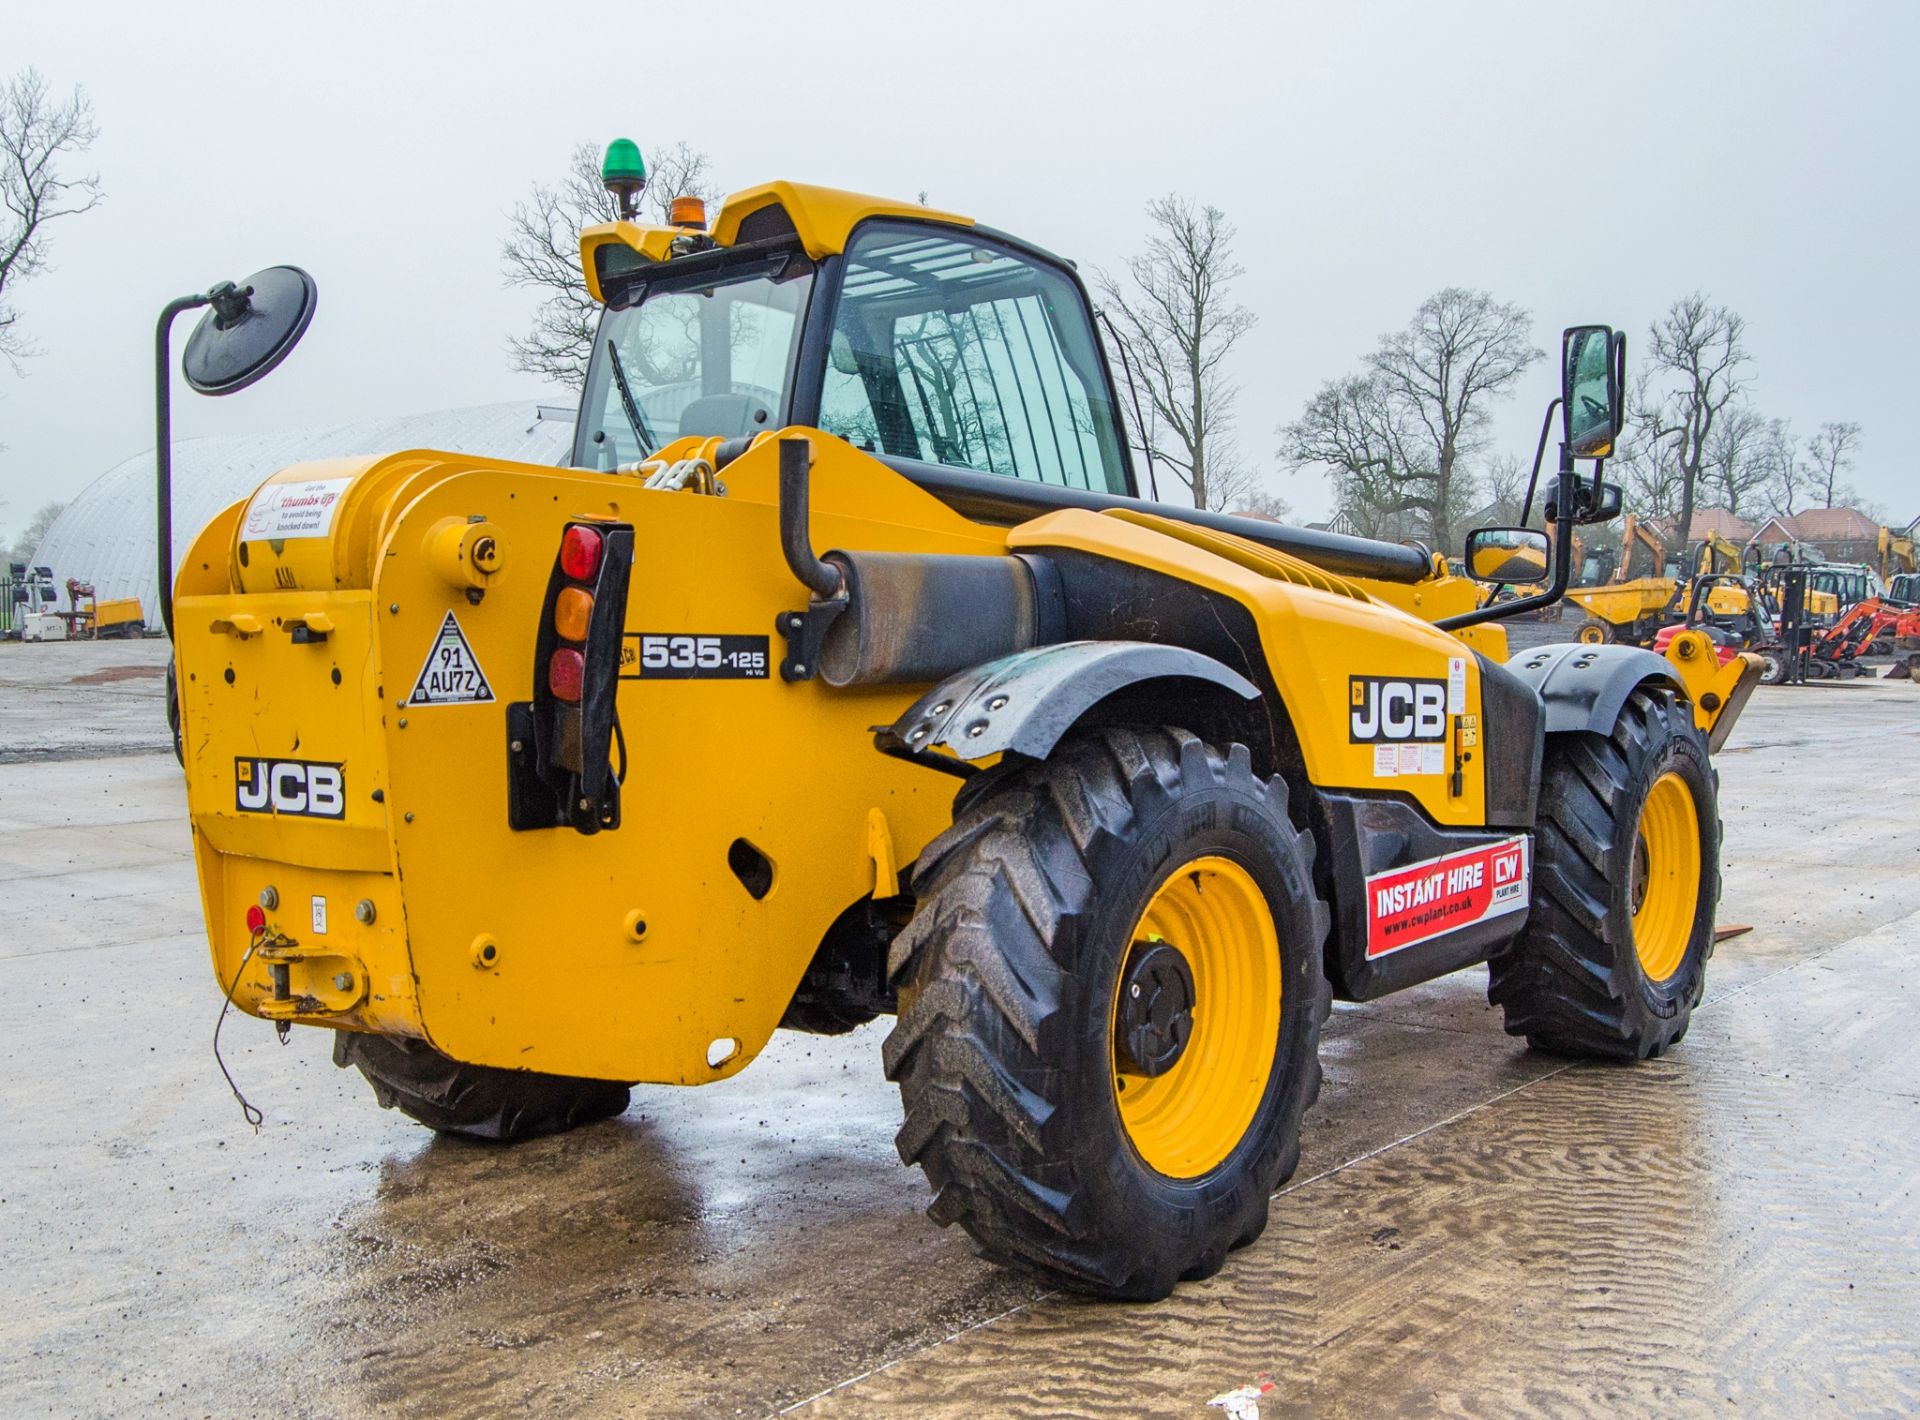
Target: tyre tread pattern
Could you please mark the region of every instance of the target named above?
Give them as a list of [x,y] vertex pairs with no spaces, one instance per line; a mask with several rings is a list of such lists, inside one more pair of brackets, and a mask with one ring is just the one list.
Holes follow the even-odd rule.
[[[1176,1281],[1217,1271],[1229,1248],[1250,1242],[1264,1227],[1268,1198],[1298,1166],[1298,1130],[1261,1162],[1256,1185],[1235,1199],[1231,1216],[1189,1220],[1210,1238],[1150,1239],[1106,1235],[1087,1200],[1086,1173],[1102,1165],[1063,1146],[1047,1062],[1068,1047],[1063,1007],[1068,969],[1052,954],[1065,925],[1090,909],[1097,888],[1091,867],[1103,847],[1172,799],[1184,783],[1240,781],[1246,792],[1262,796],[1291,834],[1301,882],[1310,884],[1313,838],[1290,824],[1284,781],[1256,779],[1244,745],[1220,753],[1185,731],[1108,729],[1070,741],[1046,761],[1000,777],[990,792],[963,796],[956,821],[920,857],[913,884],[920,910],[890,948],[889,975],[901,992],[901,1013],[882,1050],[886,1073],[902,1090],[905,1118],[895,1141],[904,1162],[922,1167],[936,1194],[928,1214],[941,1225],[959,1223],[990,1259],[1037,1268],[1082,1290],[1146,1300],[1166,1295]],[[1316,1050],[1310,1047],[1297,1090],[1295,1121],[1317,1096],[1322,1078]],[[1325,973],[1316,970],[1310,1046],[1331,1008]],[[1325,904],[1314,898],[1311,952],[1318,964],[1331,918]]]
[[631,1099],[628,1085],[617,1082],[503,1069],[459,1063],[422,1041],[344,1031],[336,1033],[333,1056],[337,1067],[356,1066],[370,1084],[381,1107],[394,1108],[435,1131],[505,1142],[564,1131],[622,1113]]
[[[1712,949],[1712,913],[1706,917],[1704,946],[1680,970],[1677,995],[1663,1012],[1650,1005],[1635,958],[1630,918],[1614,910],[1632,855],[1617,848],[1615,827],[1621,813],[1639,811],[1633,788],[1634,772],[1672,740],[1690,741],[1705,765],[1708,753],[1687,705],[1665,691],[1642,686],[1629,697],[1611,733],[1558,735],[1549,745],[1534,845],[1534,901],[1528,925],[1515,945],[1489,962],[1488,999],[1504,1010],[1506,1031],[1545,1051],[1585,1058],[1628,1060],[1656,1057],[1681,1038],[1704,989],[1704,964]],[[1713,815],[1714,829],[1702,861],[1702,890],[1717,905],[1720,887],[1717,791],[1698,810]],[[1717,772],[1709,772],[1709,782],[1717,790]]]

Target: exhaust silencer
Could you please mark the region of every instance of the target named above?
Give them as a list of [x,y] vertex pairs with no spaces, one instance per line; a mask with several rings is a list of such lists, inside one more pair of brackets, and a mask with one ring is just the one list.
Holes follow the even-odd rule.
[[1019,555],[982,556],[833,551],[824,559],[839,570],[849,605],[826,632],[819,660],[820,677],[836,689],[852,685],[935,682],[966,668],[1063,637],[1064,611],[1057,573],[1043,557]]

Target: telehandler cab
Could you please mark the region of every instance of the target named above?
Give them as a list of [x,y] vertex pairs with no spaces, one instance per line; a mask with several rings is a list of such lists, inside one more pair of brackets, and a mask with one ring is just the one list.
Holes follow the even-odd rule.
[[[881,1058],[905,1105],[898,1152],[926,1171],[935,1221],[962,1224],[986,1254],[1107,1297],[1159,1298],[1259,1236],[1322,1080],[1315,1049],[1332,997],[1365,1001],[1483,961],[1508,1030],[1544,1050],[1626,1061],[1660,1054],[1686,1032],[1712,942],[1721,834],[1709,749],[1725,738],[1760,670],[1752,656],[1721,665],[1698,632],[1668,649],[1559,645],[1507,660],[1499,621],[1563,595],[1574,528],[1618,513],[1601,471],[1621,421],[1623,338],[1598,325],[1565,332],[1559,465],[1545,492],[1556,541],[1523,528],[1476,532],[1466,565],[1545,590],[1496,607],[1433,552],[1143,501],[1087,293],[1071,264],[965,216],[778,181],[662,228],[622,219],[582,233],[582,266],[602,314],[568,468],[419,450],[290,466],[205,527],[167,588],[195,851],[216,977],[233,1005],[274,1023],[325,1026],[380,1100],[437,1129],[508,1140],[619,1113],[632,1083],[708,1083],[743,1069],[779,1026],[834,1034],[893,1013]],[[225,393],[284,356],[313,302],[303,274],[277,267],[213,300],[188,352],[190,384]],[[641,164],[629,143],[610,153],[609,183],[631,203]]]

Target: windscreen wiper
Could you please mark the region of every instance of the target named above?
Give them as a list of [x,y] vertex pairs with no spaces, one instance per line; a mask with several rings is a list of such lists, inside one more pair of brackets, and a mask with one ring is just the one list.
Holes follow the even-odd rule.
[[606,347],[612,374],[627,418],[640,443],[642,455],[652,452],[656,445],[648,430],[630,386],[615,345],[610,340]]

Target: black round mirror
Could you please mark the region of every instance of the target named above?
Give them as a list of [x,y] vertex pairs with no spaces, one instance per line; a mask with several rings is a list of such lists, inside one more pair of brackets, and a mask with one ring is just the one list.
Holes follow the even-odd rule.
[[188,384],[202,395],[225,396],[247,387],[274,369],[300,340],[311,321],[317,299],[317,286],[309,274],[294,266],[272,266],[254,274],[242,283],[224,283],[209,293],[210,307],[193,331],[182,354],[182,371]]

